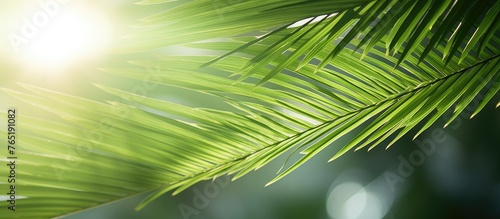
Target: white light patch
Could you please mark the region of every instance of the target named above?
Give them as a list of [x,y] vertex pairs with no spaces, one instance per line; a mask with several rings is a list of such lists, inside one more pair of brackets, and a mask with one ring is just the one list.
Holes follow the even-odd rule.
[[304,19],[296,22],[289,26],[287,27],[289,28],[293,28],[302,26],[308,22],[312,19],[315,19],[311,21],[310,24],[312,24],[320,21],[326,17],[329,18],[334,16],[338,14],[339,13],[334,13],[330,15],[322,15],[315,18],[313,17]]
[[385,215],[384,204],[382,200],[375,194],[369,191],[360,184],[353,182],[348,182],[336,186],[329,195],[327,199],[327,212],[332,219],[381,219]]
[[60,8],[60,13],[56,16],[49,19],[46,26],[38,28],[38,32],[27,44],[20,53],[21,64],[42,73],[60,73],[67,69],[71,66],[80,63],[85,60],[94,58],[101,55],[108,44],[111,36],[109,22],[103,14],[89,8],[75,6],[75,7]]

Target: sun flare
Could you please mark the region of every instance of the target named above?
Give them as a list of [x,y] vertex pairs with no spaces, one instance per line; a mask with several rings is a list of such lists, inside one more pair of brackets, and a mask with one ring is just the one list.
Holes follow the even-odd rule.
[[80,64],[86,60],[93,59],[102,55],[110,40],[111,34],[108,20],[104,15],[97,10],[83,7],[74,6],[58,10],[59,13],[52,16],[48,13],[44,15],[42,10],[34,14],[31,20],[26,18],[19,34],[15,39],[18,40],[18,57],[23,65],[40,72],[53,73],[60,73],[72,66]]

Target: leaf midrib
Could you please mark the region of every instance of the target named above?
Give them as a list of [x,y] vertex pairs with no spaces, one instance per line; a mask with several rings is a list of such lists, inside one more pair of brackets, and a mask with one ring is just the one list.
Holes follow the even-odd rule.
[[263,147],[257,150],[233,159],[227,162],[209,168],[204,171],[196,173],[173,182],[169,183],[169,185],[181,182],[184,180],[193,178],[210,171],[245,159],[254,154],[266,149],[277,145],[281,143],[299,136],[303,134],[323,127],[330,124],[335,121],[344,117],[351,115],[387,102],[395,100],[401,97],[409,94],[414,93],[420,90],[431,86],[434,84],[447,79],[453,76],[458,74],[462,74],[475,67],[484,64],[493,60],[500,57],[500,54],[498,54],[489,58],[475,63],[458,71],[439,78],[437,78],[431,81],[422,83],[410,90],[406,90],[393,96],[389,96],[389,97],[376,103],[371,104],[353,111],[346,113],[335,118],[324,122],[318,125],[302,131],[269,145]]

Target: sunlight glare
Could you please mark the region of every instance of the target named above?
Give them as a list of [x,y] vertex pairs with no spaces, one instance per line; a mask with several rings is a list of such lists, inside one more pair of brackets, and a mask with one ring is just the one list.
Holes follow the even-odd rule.
[[94,58],[102,54],[110,39],[110,28],[107,19],[100,13],[94,10],[78,7],[80,8],[69,8],[63,12],[56,18],[50,20],[50,24],[45,27],[40,29],[39,35],[32,39],[22,53],[23,63],[28,63],[32,68],[36,68],[41,72],[61,72],[71,66],[85,60]]

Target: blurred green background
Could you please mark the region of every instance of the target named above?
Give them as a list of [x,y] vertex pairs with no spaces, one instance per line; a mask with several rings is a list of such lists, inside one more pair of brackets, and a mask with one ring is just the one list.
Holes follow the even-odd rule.
[[[287,159],[286,155],[260,170],[249,174],[234,182],[227,182],[229,178],[224,177],[214,182],[202,182],[176,196],[164,195],[138,213],[132,209],[148,194],[142,194],[99,207],[63,217],[67,219],[100,218],[114,219],[133,218],[152,218],[245,219],[257,218],[261,219],[302,218],[314,219],[343,218],[500,218],[500,113],[492,102],[477,116],[469,121],[469,114],[473,110],[466,110],[457,120],[443,131],[442,126],[447,118],[443,118],[413,142],[411,133],[387,150],[383,147],[377,147],[371,151],[350,152],[334,162],[326,163],[333,153],[346,142],[342,139],[282,180],[268,187],[264,186]],[[116,55],[107,54],[105,49],[121,41],[121,37],[135,30],[129,26],[143,16],[167,9],[156,6],[136,6],[130,0],[98,1],[80,1],[74,0],[60,9],[62,14],[71,8],[85,7],[100,12],[109,24],[106,38],[110,39],[99,50],[100,54],[90,54],[77,60],[58,70],[34,66],[14,51],[8,37],[1,38],[0,64],[2,77],[0,87],[19,89],[15,82],[26,83],[102,101],[117,99],[100,91],[88,82],[97,82],[128,90],[139,82],[125,79],[117,80],[98,71],[97,67],[126,65],[127,60],[149,58],[163,53],[184,54],[189,51],[179,48],[170,48],[138,54]],[[41,7],[34,1],[3,1],[0,10],[0,27],[2,37],[19,30],[24,18],[34,15]],[[220,101],[178,88],[163,86],[152,90],[148,95],[192,106],[205,106],[224,108]],[[2,93],[0,107],[6,108],[14,105],[23,112],[56,119],[57,116],[43,113]],[[432,149],[427,155],[416,142]],[[171,3],[167,7],[173,7],[177,3]],[[60,71],[56,75],[50,71]],[[499,95],[493,99],[500,99]]]

